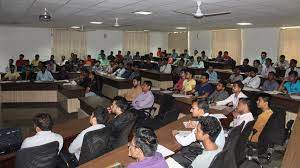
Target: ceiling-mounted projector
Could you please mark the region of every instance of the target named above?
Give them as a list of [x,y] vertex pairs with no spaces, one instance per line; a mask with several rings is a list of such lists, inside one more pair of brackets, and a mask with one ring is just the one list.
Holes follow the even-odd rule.
[[44,12],[42,15],[39,15],[39,20],[42,21],[47,22],[51,21],[51,16],[49,12],[48,12],[46,8],[45,7]]

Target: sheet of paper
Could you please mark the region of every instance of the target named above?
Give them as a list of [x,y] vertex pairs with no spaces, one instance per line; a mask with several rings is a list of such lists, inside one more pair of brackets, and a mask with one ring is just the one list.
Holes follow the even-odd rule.
[[166,161],[168,165],[169,168],[183,168],[183,166],[182,166],[172,158],[170,156],[167,160],[166,158]]
[[178,97],[189,98],[191,97],[191,95],[177,94],[176,94],[171,95],[174,97]]
[[258,89],[248,87],[244,87],[243,90],[248,91],[261,91]]
[[114,77],[117,79],[121,80],[125,80],[125,78],[119,77]]
[[210,115],[215,117],[219,119],[223,119],[228,118],[223,114],[210,114]]
[[151,90],[158,90],[159,92],[160,88],[158,87],[152,87]]
[[192,131],[177,131],[178,133],[179,134],[184,137],[185,137],[192,133]]
[[293,99],[300,100],[300,96],[296,95],[291,95],[289,96]]
[[228,106],[221,106],[213,105],[208,106],[212,109],[219,110],[223,110]]
[[54,82],[58,83],[63,82],[69,82],[69,80],[55,80]]
[[283,92],[277,91],[264,91],[264,92],[269,94],[274,95],[282,93]]
[[163,146],[159,144],[158,144],[157,148],[157,152],[161,153],[164,157],[166,157],[174,154],[174,152]]

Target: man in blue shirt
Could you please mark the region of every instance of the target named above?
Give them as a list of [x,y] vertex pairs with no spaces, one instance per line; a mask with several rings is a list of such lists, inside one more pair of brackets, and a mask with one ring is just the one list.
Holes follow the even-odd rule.
[[296,71],[290,71],[289,74],[288,78],[285,78],[282,82],[279,89],[280,90],[286,93],[291,94],[300,94],[300,81],[298,81],[298,72]]
[[43,67],[42,66],[41,71],[38,72],[36,79],[38,81],[54,81],[54,79],[51,73],[51,72],[48,71],[46,66],[44,64]]
[[207,82],[209,81],[209,75],[207,73],[203,73],[205,74],[202,74],[200,80],[200,84],[198,83],[195,88],[195,89],[190,92],[194,93],[197,92],[198,94],[197,98],[200,99],[204,99],[208,98],[208,97],[214,90],[211,84]]
[[209,76],[209,81],[217,81],[218,80],[218,76],[216,72],[214,70],[212,66],[209,66],[208,70],[206,72]]

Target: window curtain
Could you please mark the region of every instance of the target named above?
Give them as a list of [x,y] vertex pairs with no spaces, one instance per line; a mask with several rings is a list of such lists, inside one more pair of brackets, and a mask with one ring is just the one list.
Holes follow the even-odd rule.
[[294,59],[296,59],[299,63],[300,59],[300,46],[299,48],[300,40],[300,28],[294,28],[290,29],[280,29],[280,42],[279,53],[285,55],[287,60]]
[[150,43],[150,37],[149,32],[124,32],[123,41],[123,55],[126,54],[127,51],[131,51],[131,52],[133,56],[136,52],[140,52],[140,55],[148,54],[149,53]]
[[217,55],[219,51],[227,51],[229,52],[229,56],[232,58],[239,64],[241,63],[241,42],[242,44],[241,35],[241,30],[234,29],[230,30],[231,29],[225,30],[226,29],[222,30],[213,30],[212,33],[212,56],[214,59]]
[[182,52],[186,49],[188,49],[188,32],[170,32],[168,35],[168,48],[170,53],[172,50],[173,49],[177,49],[175,50],[179,53],[184,53]]
[[68,60],[72,52],[78,55],[78,58],[85,58],[87,51],[86,33],[72,30],[68,30],[52,29],[52,34],[53,42],[52,53],[55,57],[56,60],[60,59],[62,55],[66,56]]

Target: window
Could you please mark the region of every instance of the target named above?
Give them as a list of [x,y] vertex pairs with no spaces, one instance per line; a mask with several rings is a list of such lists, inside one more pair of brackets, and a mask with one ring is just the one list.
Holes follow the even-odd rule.
[[123,43],[123,53],[125,53],[130,50],[133,55],[137,52],[140,52],[140,55],[143,55],[149,53],[150,40],[149,33],[147,32],[124,32]]
[[280,29],[280,42],[279,53],[284,55],[286,56],[286,60],[295,59],[299,62],[300,60],[300,46],[299,48],[300,40],[300,28],[293,28],[289,29]]
[[241,36],[241,30],[235,29],[225,29],[223,30],[213,30],[212,33],[212,56],[214,59],[217,55],[219,51],[227,51],[229,52],[229,56],[234,59],[237,63],[238,65],[241,61],[241,41],[242,43]]
[[168,47],[169,51],[172,51],[172,49],[177,49],[175,50],[179,53],[184,53],[182,52],[186,49],[188,49],[188,32],[173,32],[168,34]]

